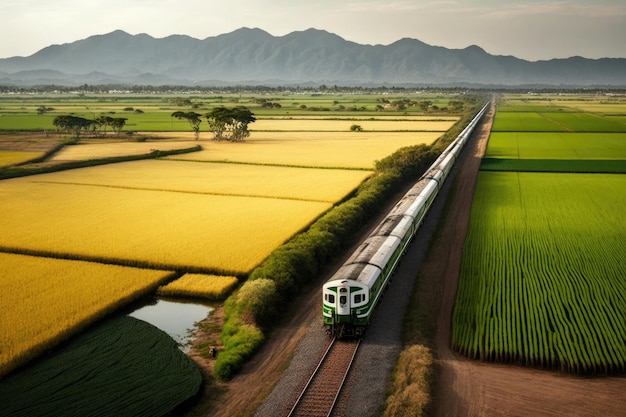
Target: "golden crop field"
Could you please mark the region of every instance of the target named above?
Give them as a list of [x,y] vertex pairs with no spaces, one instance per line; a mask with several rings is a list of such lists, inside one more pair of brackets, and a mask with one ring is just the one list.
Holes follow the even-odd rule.
[[[264,116],[261,120],[319,120],[317,121],[330,120],[350,121],[359,122],[365,120],[396,121],[418,121],[427,122],[436,121],[434,122],[448,121],[455,122],[459,120],[459,116],[449,115],[417,115],[397,114],[370,116],[372,115],[355,115],[354,113],[350,113],[350,115],[340,115],[334,114],[331,116],[309,115],[298,115],[294,117],[286,115],[276,116]],[[400,129],[391,129],[395,131]]]
[[166,151],[189,148],[197,145],[197,142],[191,141],[159,141],[141,142],[119,141],[101,143],[93,141],[82,143],[65,147],[50,158],[51,161],[77,160],[83,160],[114,157],[118,156],[147,154],[154,150]]
[[[0,191],[0,211],[12,216],[0,216],[0,248],[15,248],[53,255],[70,255],[83,258],[166,269],[186,268],[244,274],[258,264],[282,243],[330,207],[331,203],[271,198],[240,197],[52,183],[32,182],[45,179],[45,175],[3,181]],[[74,171],[75,175],[80,176],[80,171]]]
[[171,277],[171,273],[157,270],[148,270],[86,262],[54,259],[4,253],[0,253],[0,321],[3,330],[0,334],[0,376],[65,339],[71,334],[109,312],[150,291]]
[[24,162],[37,158],[43,155],[43,152],[16,151],[10,151],[0,150],[0,167],[7,166]]
[[[356,188],[373,173],[375,162],[406,146],[432,143],[459,118],[455,117],[406,116],[398,115],[387,118],[357,117],[329,120],[316,117],[262,119],[251,126],[252,135],[243,143],[215,142],[212,134],[201,127],[200,140],[194,141],[192,132],[151,132],[152,139],[142,143],[115,139],[81,139],[78,145],[65,146],[51,161],[86,160],[148,153],[155,149],[164,151],[202,145],[202,151],[162,158],[95,166],[0,181],[0,211],[10,215],[0,216],[0,297],[2,329],[8,322],[16,325],[0,337],[0,373],[16,366],[78,330],[108,309],[127,301],[171,278],[171,270],[193,271],[159,290],[160,294],[223,299],[238,283],[236,276],[244,276],[275,250]],[[350,125],[359,124],[364,131],[351,133]],[[2,252],[28,253],[39,256],[11,255]],[[64,308],[53,308],[65,299]]]
[[373,118],[357,120],[352,119],[336,120],[301,119],[260,119],[250,126],[251,132],[266,131],[301,131],[324,132],[350,132],[351,125],[358,124],[365,131],[437,131],[442,132],[447,130],[454,124],[455,120],[386,120],[378,118]]
[[164,286],[158,288],[158,295],[177,297],[183,296],[196,297],[201,297],[213,300],[222,300],[231,292],[238,283],[238,278],[231,276],[225,276],[198,274],[186,274],[180,278],[171,282]]
[[304,168],[182,161],[164,159],[135,161],[80,169],[79,171],[63,171],[30,178],[30,180],[45,183],[62,183],[174,192],[288,199],[313,201],[333,203],[342,199],[352,191],[372,173],[368,171]]
[[[422,144],[430,144],[441,136],[441,132],[346,132],[337,133],[321,132],[256,132],[243,143],[218,142],[207,140],[200,140],[203,151],[169,157],[169,159],[235,162],[297,166],[355,168],[373,170],[375,161],[383,158],[401,147]],[[210,138],[210,132],[202,132],[201,138]],[[191,138],[192,134],[179,134],[178,136]]]

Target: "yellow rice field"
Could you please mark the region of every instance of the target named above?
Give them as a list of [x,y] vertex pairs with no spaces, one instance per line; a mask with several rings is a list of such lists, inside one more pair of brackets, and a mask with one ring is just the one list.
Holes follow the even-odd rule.
[[231,276],[223,276],[199,274],[185,274],[184,276],[164,286],[158,288],[159,295],[177,297],[181,296],[194,297],[201,297],[213,300],[223,300],[234,289],[238,282],[238,278]]
[[0,150],[0,167],[12,165],[24,162],[43,156],[44,152],[24,151],[12,151]]
[[[0,226],[0,321],[3,331],[0,337],[0,375],[27,361],[113,309],[152,290],[172,277],[167,271],[184,270],[193,272],[158,290],[162,294],[222,299],[239,283],[235,277],[247,274],[282,244],[347,195],[372,174],[375,162],[401,147],[433,142],[456,121],[456,117],[434,121],[411,117],[403,121],[358,119],[334,120],[261,120],[252,127],[252,136],[243,143],[214,142],[210,132],[201,131],[201,141],[194,141],[192,133],[150,133],[158,139],[141,142],[83,140],[80,145],[66,146],[53,160],[81,160],[147,153],[154,149],[167,150],[186,148],[200,144],[203,151],[154,160],[145,160],[77,169],[0,181]],[[349,126],[359,123],[365,131],[349,132]],[[17,252],[40,256],[8,254],[2,252]]]
[[[441,136],[441,132],[346,132],[337,133],[309,132],[255,132],[243,143],[216,142],[211,140],[211,133],[205,132],[201,133],[203,151],[169,157],[169,159],[238,162],[264,164],[272,164],[292,166],[329,167],[373,169],[375,161],[383,158],[401,147],[422,144],[430,144]],[[191,137],[191,135],[179,133],[180,138]]]
[[263,197],[300,200],[321,201],[331,203],[341,200],[369,176],[372,172],[360,170],[340,170],[284,167],[166,160],[142,160],[80,169],[76,171],[63,171],[30,178],[32,182],[77,184],[137,189],[171,191],[232,196]]
[[446,131],[454,124],[455,120],[430,120],[426,121],[422,120],[395,120],[373,119],[373,118],[357,120],[352,119],[338,120],[327,120],[301,119],[259,119],[253,124],[249,126],[254,135],[259,131],[300,131],[323,132],[350,132],[350,127],[354,124],[358,124],[365,131],[435,131],[442,132]]
[[79,142],[79,144],[66,146],[50,158],[51,161],[67,161],[96,159],[120,156],[148,154],[154,150],[166,151],[190,148],[199,144],[194,141],[161,141],[139,142],[120,141],[101,143],[91,141],[89,142]]
[[0,320],[2,331],[0,335],[0,376],[65,339],[88,324],[143,294],[153,291],[156,286],[170,278],[170,273],[157,270],[148,270],[86,262],[55,259],[0,253]]
[[[239,274],[248,272],[280,245],[330,207],[331,203],[269,198],[240,197],[37,182],[45,179],[48,174],[2,181],[0,188],[0,212],[12,214],[0,217],[0,249],[13,248],[58,256],[69,256],[163,269],[187,268],[202,271],[217,271]],[[75,175],[80,178],[80,170],[74,170]]]

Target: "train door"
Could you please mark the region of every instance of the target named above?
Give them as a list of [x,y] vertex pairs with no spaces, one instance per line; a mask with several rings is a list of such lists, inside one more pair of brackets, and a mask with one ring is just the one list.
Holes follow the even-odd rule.
[[338,287],[337,315],[350,315],[350,296],[349,287],[343,285]]

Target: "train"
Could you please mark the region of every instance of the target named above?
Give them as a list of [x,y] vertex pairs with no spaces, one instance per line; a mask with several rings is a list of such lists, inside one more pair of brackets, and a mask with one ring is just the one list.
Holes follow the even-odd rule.
[[336,272],[323,284],[322,297],[323,324],[328,336],[339,338],[361,337],[367,329],[376,307],[404,253],[415,235],[469,137],[489,106],[489,101],[477,113],[463,130],[446,148],[420,178],[386,215],[382,221],[373,231],[356,249]]

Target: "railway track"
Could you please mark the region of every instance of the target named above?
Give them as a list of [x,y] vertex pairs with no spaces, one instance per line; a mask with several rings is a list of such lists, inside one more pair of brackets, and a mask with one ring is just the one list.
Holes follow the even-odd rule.
[[288,417],[326,417],[331,416],[357,352],[361,340],[349,340],[351,341],[333,339],[290,412]]

